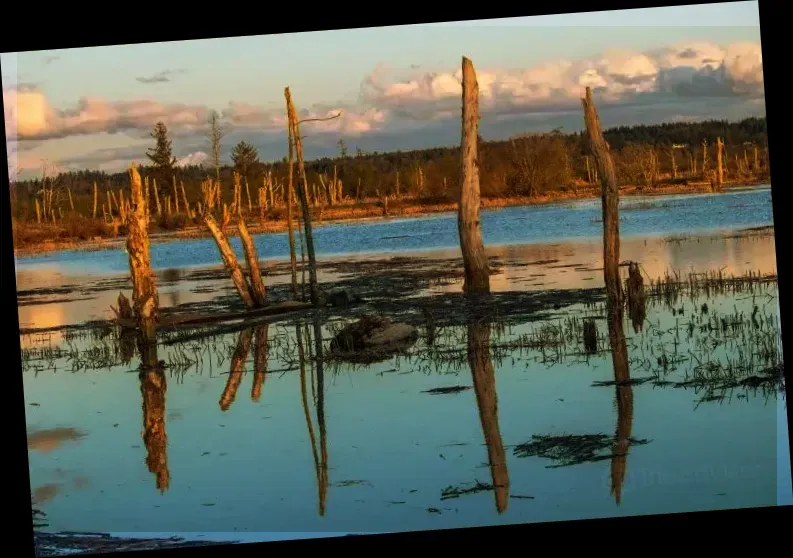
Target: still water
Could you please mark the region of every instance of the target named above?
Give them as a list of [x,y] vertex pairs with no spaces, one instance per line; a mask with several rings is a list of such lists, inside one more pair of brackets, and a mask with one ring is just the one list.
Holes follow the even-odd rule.
[[[366,366],[347,364],[328,358],[328,342],[340,324],[286,321],[261,328],[157,347],[166,371],[141,375],[135,348],[120,344],[112,331],[23,337],[23,369],[32,494],[37,507],[47,513],[48,530],[135,533],[237,533],[240,540],[290,538],[302,533],[386,532],[773,505],[791,501],[784,391],[769,372],[782,364],[776,283],[772,281],[716,292],[681,292],[675,300],[651,299],[641,332],[627,319],[612,321],[601,306],[563,306],[542,322],[486,326],[478,322],[435,330],[419,325],[420,338],[408,353]],[[624,212],[624,257],[641,261],[647,275],[655,278],[670,270],[774,273],[776,269],[774,235],[751,237],[727,234],[669,239],[695,221],[707,230],[770,225],[770,192],[762,189],[724,195],[653,198],[639,209]],[[487,212],[484,229],[493,244],[507,227],[513,232],[492,250],[504,266],[493,278],[494,291],[571,289],[600,286],[599,223],[588,223],[583,215],[598,215],[597,202],[577,202],[563,211],[555,206]],[[330,226],[317,230],[324,255],[370,244],[382,250],[388,227],[414,234],[431,231],[416,247],[400,238],[399,250],[454,245],[454,221],[444,216],[402,222]],[[84,272],[108,273],[126,264],[122,252],[59,254],[20,262],[17,287],[97,284],[105,279]],[[117,289],[81,295],[85,300],[60,300],[56,294],[20,309],[20,321],[29,325],[73,323],[104,314]],[[195,241],[154,245],[155,263],[171,269],[170,251],[192,264],[218,262],[214,246]],[[183,302],[228,292],[228,280],[173,281],[161,298],[167,306],[171,291]],[[574,240],[541,243],[526,215],[545,215]],[[627,366],[615,367],[609,329],[624,331]],[[594,319],[599,334],[595,353],[586,353],[581,334],[583,319]],[[572,208],[578,215],[566,230],[558,224]],[[519,245],[508,238],[534,235],[534,243]],[[460,289],[453,283],[431,287],[434,293]],[[609,385],[627,373],[634,384]],[[265,252],[277,235],[258,239]],[[317,361],[316,327],[324,340]],[[369,232],[352,241],[356,227]],[[430,391],[457,387],[450,394]],[[441,258],[442,250],[424,257]]]
[[[623,237],[670,235],[725,229],[738,229],[773,224],[770,186],[764,186],[713,194],[644,197],[632,196],[621,199],[621,233]],[[455,213],[427,217],[326,225],[316,228],[314,235],[316,253],[320,257],[357,254],[412,252],[456,248],[459,244]],[[600,200],[586,200],[535,206],[506,208],[482,211],[483,238],[486,245],[513,245],[577,241],[599,237],[602,233]],[[99,252],[67,251],[18,258],[17,271],[44,269],[56,266],[65,272],[95,273],[99,274],[128,273],[127,255],[119,249]],[[195,239],[174,242],[154,243],[151,248],[152,265],[157,269],[211,266],[219,261],[217,249],[212,239]],[[284,234],[259,235],[255,240],[259,256],[264,259],[288,259],[288,237]],[[238,253],[242,252],[238,237],[233,237],[232,244]]]

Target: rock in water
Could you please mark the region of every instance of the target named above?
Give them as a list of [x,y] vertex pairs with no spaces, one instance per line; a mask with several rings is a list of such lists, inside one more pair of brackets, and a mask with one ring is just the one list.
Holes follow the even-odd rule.
[[418,338],[418,330],[413,326],[402,323],[394,323],[387,317],[365,316],[357,322],[345,326],[331,341],[330,349],[345,360],[368,361],[374,362],[378,360],[383,360],[396,353],[406,349],[413,345]]

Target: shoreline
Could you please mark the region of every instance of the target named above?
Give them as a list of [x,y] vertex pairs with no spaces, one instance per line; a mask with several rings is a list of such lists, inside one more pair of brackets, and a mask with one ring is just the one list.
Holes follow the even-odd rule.
[[[315,229],[333,225],[366,223],[429,217],[435,215],[454,213],[457,209],[457,204],[453,202],[434,203],[424,205],[413,199],[407,198],[394,202],[394,211],[387,215],[380,214],[383,210],[379,201],[368,200],[363,207],[348,204],[320,209],[320,217],[312,223]],[[77,241],[71,240],[49,241],[14,248],[14,259],[68,251],[103,251],[117,249],[123,246],[125,237],[90,241]],[[597,188],[583,188],[576,191],[556,192],[552,195],[529,198],[483,198],[481,202],[482,211],[515,207],[527,207],[574,201],[596,199],[600,197]],[[685,185],[660,185],[649,190],[633,186],[620,187],[620,197],[644,196],[649,197],[673,195],[691,195],[712,193],[709,184],[704,182]],[[150,243],[163,243],[184,240],[211,238],[210,232],[199,226],[193,226],[178,231],[150,232]],[[257,222],[247,225],[252,235],[280,234],[287,231],[287,220],[268,221],[263,226]],[[724,184],[723,192],[741,188],[763,186],[765,182],[751,181],[742,181]],[[236,236],[236,226],[231,224],[228,229],[227,236]]]

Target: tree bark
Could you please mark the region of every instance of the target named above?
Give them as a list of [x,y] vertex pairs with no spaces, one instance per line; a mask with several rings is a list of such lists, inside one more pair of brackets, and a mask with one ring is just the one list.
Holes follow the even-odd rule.
[[302,139],[300,135],[297,113],[288,86],[285,91],[288,118],[297,159],[299,184],[297,190],[302,211],[309,270],[309,281],[310,297],[312,304],[316,306],[319,304],[316,265],[310,210],[308,206],[307,195],[308,189],[303,158]]
[[296,250],[293,226],[293,208],[294,186],[293,180],[294,170],[294,154],[291,121],[288,125],[288,171],[287,194],[286,198],[287,210],[288,238],[289,244],[290,258],[291,288],[293,296],[297,297],[297,269]]
[[244,218],[239,219],[238,227],[247,262],[251,280],[252,294],[257,306],[264,306],[266,303],[266,290],[264,282],[262,278],[258,257],[255,244],[249,232],[246,224]]
[[250,309],[255,308],[256,304],[244,275],[243,271],[228,241],[216,221],[208,211],[203,216],[204,222],[213,236],[215,240],[225,265],[230,274],[232,280],[245,306]]
[[604,264],[604,280],[608,294],[619,304],[622,299],[622,292],[619,274],[620,240],[619,235],[619,190],[609,146],[603,136],[596,107],[592,98],[591,88],[586,87],[586,96],[582,100],[585,122],[591,149],[596,161],[596,168],[601,179],[602,191]]
[[461,151],[461,184],[458,211],[458,228],[463,259],[465,275],[463,291],[485,293],[490,292],[489,269],[488,262],[481,236],[480,213],[480,192],[478,158],[478,131],[479,119],[478,100],[479,90],[474,67],[470,60],[464,57],[462,63],[462,128]]
[[157,290],[151,266],[148,231],[147,230],[148,220],[145,202],[143,195],[141,178],[136,167],[131,167],[129,172],[131,180],[131,190],[133,205],[127,217],[127,227],[128,231],[127,248],[131,275],[133,286],[133,308],[145,343],[156,343],[156,323],[158,315],[159,303]]

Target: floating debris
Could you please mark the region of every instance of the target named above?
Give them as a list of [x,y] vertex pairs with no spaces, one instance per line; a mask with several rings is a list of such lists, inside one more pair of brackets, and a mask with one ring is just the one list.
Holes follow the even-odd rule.
[[[592,434],[588,435],[563,435],[559,436],[543,435],[532,435],[532,441],[517,445],[513,452],[515,456],[520,458],[531,457],[541,457],[557,462],[557,464],[547,466],[547,468],[556,468],[609,459],[615,456],[610,451],[606,454],[602,453],[614,447],[617,441],[615,437],[603,434]],[[648,444],[649,440],[627,438],[628,446]]]

